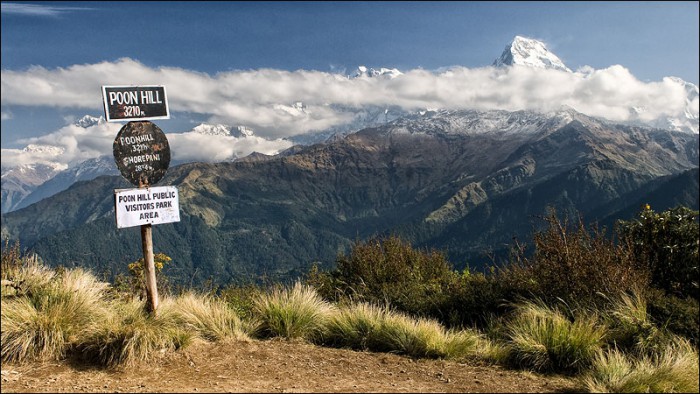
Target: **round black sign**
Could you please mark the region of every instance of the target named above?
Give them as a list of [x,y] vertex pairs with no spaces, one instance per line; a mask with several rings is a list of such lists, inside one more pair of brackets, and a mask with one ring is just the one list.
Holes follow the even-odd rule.
[[139,187],[153,185],[163,178],[168,168],[170,160],[170,150],[167,138],[160,128],[150,121],[132,121],[122,127],[113,143],[113,151],[116,164],[123,176],[133,184]]

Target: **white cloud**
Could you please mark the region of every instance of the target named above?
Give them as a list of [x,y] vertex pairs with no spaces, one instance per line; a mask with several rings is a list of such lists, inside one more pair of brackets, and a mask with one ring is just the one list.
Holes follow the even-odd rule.
[[48,155],[44,153],[26,151],[21,149],[5,149],[1,149],[0,159],[2,168],[10,168],[18,166],[37,163],[46,164],[56,163],[60,161],[56,160],[58,155]]
[[[112,155],[114,139],[123,125],[115,123],[101,123],[90,127],[85,128],[74,125],[68,125],[52,133],[43,136],[24,139],[19,142],[31,147],[23,149],[2,149],[1,160],[3,169],[33,163],[70,165],[101,156]],[[255,136],[237,138],[232,136],[207,135],[191,132],[166,134],[171,150],[172,160],[185,161],[200,161],[211,162],[231,160],[256,152],[272,155],[293,145],[290,141],[280,139],[270,140]]]
[[[224,72],[214,75],[171,67],[151,68],[131,59],[124,58],[117,61],[78,65],[50,70],[42,67],[33,67],[25,71],[2,70],[2,105],[48,106],[100,110],[102,105],[100,86],[105,85],[166,85],[171,110],[202,114],[218,121],[234,125],[243,124],[256,130],[259,135],[269,138],[285,137],[342,124],[350,119],[351,114],[337,111],[339,107],[351,108],[363,105],[399,106],[405,109],[438,108],[467,108],[521,110],[551,110],[566,104],[586,114],[621,121],[629,119],[629,107],[644,107],[648,118],[683,114],[686,96],[681,85],[666,79],[660,82],[641,82],[624,67],[617,65],[598,71],[586,66],[574,73],[520,67],[500,68],[475,68],[453,67],[438,74],[416,68],[394,78],[362,78],[350,79],[343,75],[318,71],[288,71],[269,69]],[[296,114],[280,109],[298,101],[307,105],[305,113]]]
[[2,167],[10,167],[37,162],[42,163],[58,163],[68,165],[111,153],[113,140],[122,125],[112,123],[103,123],[86,128],[73,125],[68,125],[54,132],[43,136],[24,139],[18,142],[32,146],[46,146],[56,148],[51,150],[23,149],[2,149]]
[[12,112],[8,111],[2,111],[0,114],[0,119],[3,120],[9,120],[13,118],[13,116]]
[[35,16],[48,16],[52,17],[57,16],[65,12],[80,10],[87,10],[90,8],[78,7],[67,7],[63,6],[59,7],[51,5],[14,3],[8,3],[4,2],[0,4],[0,9],[3,14],[17,14]]
[[208,135],[189,132],[187,133],[173,133],[167,134],[168,141],[171,148],[172,160],[185,161],[201,161],[214,162],[231,160],[239,157],[243,157],[255,152],[271,155],[292,146],[291,142],[282,139],[270,140],[255,136],[240,138],[230,136]]
[[[272,153],[290,146],[281,138],[342,125],[350,121],[360,106],[399,107],[409,111],[430,108],[463,109],[488,109],[552,111],[566,105],[586,114],[616,121],[630,120],[634,116],[646,121],[664,117],[683,117],[686,110],[697,119],[698,99],[690,100],[683,84],[676,79],[666,78],[658,82],[641,82],[622,66],[616,65],[600,70],[585,66],[573,73],[524,67],[492,68],[468,68],[456,66],[436,72],[414,69],[394,78],[350,78],[341,74],[307,70],[290,71],[267,69],[222,72],[214,75],[172,67],[149,67],[127,57],[114,62],[76,65],[65,68],[48,69],[37,66],[21,71],[1,70],[2,105],[45,106],[102,111],[101,85],[166,85],[170,110],[200,115],[211,122],[246,126],[255,130],[255,138],[214,137],[185,134],[167,134],[172,141],[174,158],[184,160],[226,160],[253,152]],[[121,124],[104,124],[85,129],[70,125],[48,135],[25,140],[26,143],[57,145],[65,149],[60,159],[64,163],[111,153],[111,144]],[[29,159],[12,150],[3,150],[3,165],[7,156],[18,163]],[[3,120],[12,115],[3,112]],[[644,110],[633,113],[632,107]],[[304,106],[293,106],[300,101]]]

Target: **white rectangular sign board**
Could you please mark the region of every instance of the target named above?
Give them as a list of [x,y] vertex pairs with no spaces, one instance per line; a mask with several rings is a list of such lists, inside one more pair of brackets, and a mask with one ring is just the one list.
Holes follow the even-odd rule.
[[115,190],[115,209],[117,228],[123,228],[137,226],[148,224],[160,224],[180,221],[179,210],[178,192],[176,186],[163,186],[161,187],[155,187],[132,189],[119,189]]

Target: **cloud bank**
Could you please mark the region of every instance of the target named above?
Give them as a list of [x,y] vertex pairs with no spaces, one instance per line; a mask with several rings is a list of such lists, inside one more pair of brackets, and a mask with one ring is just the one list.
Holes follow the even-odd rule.
[[[158,84],[166,86],[171,110],[202,114],[231,124],[248,126],[264,137],[286,137],[338,125],[348,120],[348,114],[337,110],[338,106],[352,108],[366,105],[397,106],[410,110],[429,108],[462,109],[466,108],[549,111],[566,104],[585,114],[622,122],[631,118],[631,107],[645,108],[643,116],[647,119],[684,114],[687,96],[684,87],[673,78],[666,78],[658,82],[641,82],[625,68],[617,65],[601,70],[583,69],[576,73],[520,67],[495,68],[491,67],[475,68],[454,67],[439,73],[416,69],[394,78],[350,78],[341,74],[307,70],[289,71],[266,69],[223,72],[214,75],[171,67],[151,68],[127,57],[117,61],[50,69],[36,66],[23,71],[2,70],[2,105],[46,106],[100,110],[102,103],[100,87],[104,85]],[[292,113],[284,108],[300,100],[307,108],[303,113]],[[697,100],[693,111],[698,112]]]
[[[91,158],[112,154],[114,139],[123,125],[115,123],[102,123],[86,127],[69,125],[47,135],[19,140],[28,147],[21,149],[2,149],[1,159],[2,167],[8,168],[35,163],[68,166],[76,164]],[[207,135],[194,132],[168,133],[167,137],[171,150],[171,160],[180,162],[199,161],[215,162],[231,160],[256,152],[272,155],[293,145],[290,141],[281,139],[270,140],[255,136],[238,137],[219,135]]]
[[[683,117],[686,112],[698,119],[698,97],[688,93],[688,85],[676,78],[666,78],[657,82],[644,82],[637,79],[624,66],[615,65],[597,71],[587,66],[573,73],[516,66],[502,68],[488,67],[476,68],[454,67],[437,72],[415,69],[392,78],[363,76],[354,78],[338,73],[305,70],[289,71],[270,69],[228,71],[213,75],[174,67],[150,67],[132,59],[124,58],[115,61],[52,69],[36,66],[20,71],[3,69],[1,73],[2,105],[43,106],[102,111],[101,85],[166,85],[170,110],[201,114],[212,122],[246,126],[254,130],[257,137],[206,136],[168,133],[182,160],[224,160],[256,151],[271,154],[292,144],[282,138],[343,125],[351,120],[358,108],[366,106],[398,107],[410,111],[431,108],[458,109],[553,111],[565,105],[585,114],[615,121],[641,120],[648,121],[665,117]],[[86,130],[77,126],[67,126],[49,135],[26,140],[27,143],[56,145],[64,148],[63,163],[111,153],[111,144],[121,124],[102,124]],[[2,149],[3,164],[7,164],[6,155],[19,163],[26,161],[17,150]],[[12,116],[4,108],[3,117]]]

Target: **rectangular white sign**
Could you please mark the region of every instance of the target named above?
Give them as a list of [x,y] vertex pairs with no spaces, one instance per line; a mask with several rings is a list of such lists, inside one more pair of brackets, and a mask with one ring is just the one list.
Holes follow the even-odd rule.
[[178,192],[176,186],[163,186],[161,187],[155,187],[132,189],[119,189],[115,190],[115,209],[117,228],[123,228],[137,226],[148,224],[160,224],[180,221],[179,210]]

